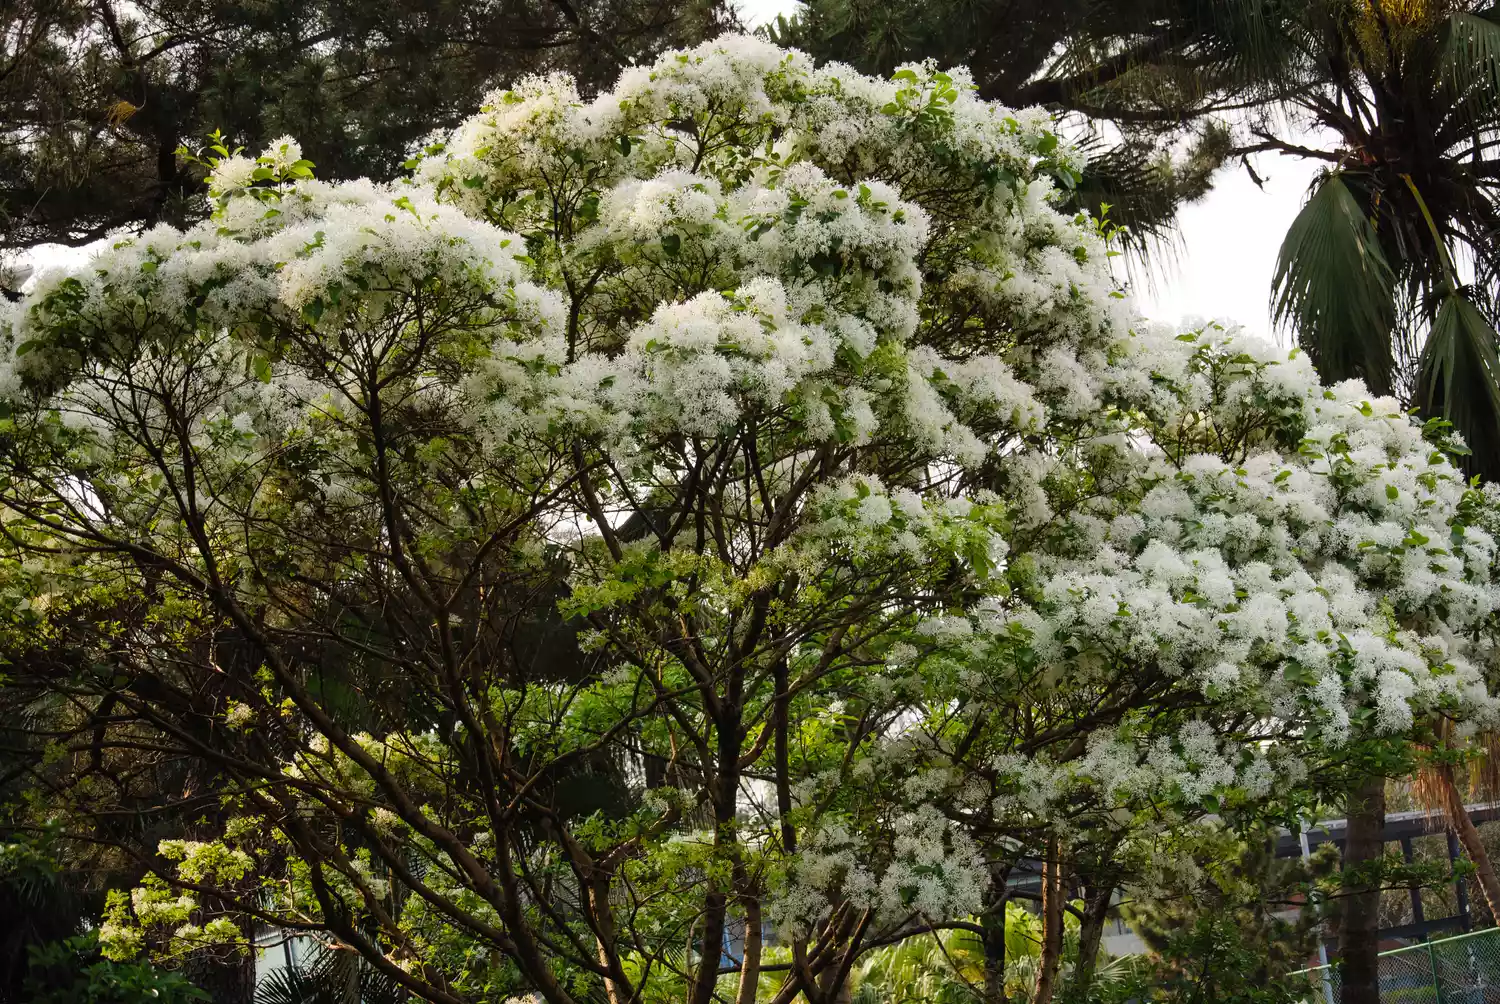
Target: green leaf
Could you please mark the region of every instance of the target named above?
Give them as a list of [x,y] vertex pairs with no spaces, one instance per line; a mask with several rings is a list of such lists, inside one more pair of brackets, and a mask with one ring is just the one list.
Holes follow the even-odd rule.
[[1423,416],[1442,416],[1463,436],[1474,458],[1467,466],[1492,478],[1500,474],[1500,357],[1497,353],[1500,337],[1474,304],[1460,293],[1450,293],[1443,301],[1422,352],[1414,402]]
[[681,246],[681,238],[679,234],[672,233],[662,235],[660,239],[661,246],[668,257],[675,258],[680,254]]
[[1273,280],[1273,313],[1276,323],[1296,330],[1298,340],[1326,381],[1362,378],[1373,393],[1387,396],[1393,389],[1392,333],[1395,322],[1395,276],[1376,238],[1375,229],[1338,172],[1324,175],[1290,228],[1281,247]]
[[1500,25],[1486,16],[1467,13],[1456,13],[1451,16],[1442,31],[1437,55],[1440,77],[1448,104],[1447,116],[1473,125],[1492,126],[1500,115],[1500,43]]

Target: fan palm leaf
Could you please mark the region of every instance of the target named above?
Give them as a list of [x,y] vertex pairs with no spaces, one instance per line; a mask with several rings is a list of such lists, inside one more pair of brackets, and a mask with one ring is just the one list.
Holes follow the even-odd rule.
[[1464,437],[1473,455],[1473,466],[1492,471],[1500,466],[1500,358],[1497,354],[1497,333],[1479,310],[1462,292],[1449,292],[1440,307],[1423,350],[1415,403],[1424,414],[1444,416]]
[[373,969],[352,952],[334,949],[319,943],[305,963],[275,970],[257,984],[254,1004],[402,1004],[410,999],[408,994],[391,978]]
[[1396,277],[1380,245],[1373,226],[1339,172],[1330,172],[1316,182],[1311,195],[1291,226],[1280,249],[1273,281],[1273,316],[1278,324],[1295,329],[1300,344],[1325,378],[1334,381],[1362,378],[1375,394],[1389,394],[1393,386],[1392,334],[1395,320]]
[[1450,109],[1449,119],[1462,126],[1492,126],[1497,118],[1497,97],[1500,93],[1500,25],[1487,14],[1461,13],[1449,17],[1438,38],[1438,80]]

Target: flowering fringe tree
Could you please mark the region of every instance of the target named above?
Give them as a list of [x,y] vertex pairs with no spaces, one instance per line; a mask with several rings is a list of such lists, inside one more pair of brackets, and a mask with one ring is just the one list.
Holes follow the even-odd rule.
[[[1444,715],[1467,727],[1496,719],[1481,673],[1493,656],[1497,497],[1468,486],[1432,435],[1354,382],[1324,389],[1301,357],[1216,329],[1180,335],[1136,325],[1112,281],[1106,230],[1051,208],[1081,165],[1041,111],[1013,112],[976,99],[965,76],[915,65],[881,81],[743,37],[665,56],[587,103],[564,77],[530,78],[429,147],[402,184],[320,184],[289,139],[254,160],[221,150],[211,174],[214,219],[186,233],[161,227],[116,245],[73,274],[51,276],[6,318],[0,496],[13,553],[5,584],[13,614],[42,645],[12,652],[13,664],[67,684],[76,742],[117,760],[198,762],[217,796],[204,838],[148,847],[153,876],[110,906],[102,934],[117,954],[233,939],[247,915],[292,930],[324,930],[427,1000],[462,1003],[532,989],[546,1000],[833,1000],[864,951],[986,911],[1008,864],[1092,831],[1264,797],[1331,751]],[[121,794],[98,780],[77,790],[80,816]],[[762,958],[760,920],[775,922],[782,962]],[[744,951],[717,948],[745,927]]]

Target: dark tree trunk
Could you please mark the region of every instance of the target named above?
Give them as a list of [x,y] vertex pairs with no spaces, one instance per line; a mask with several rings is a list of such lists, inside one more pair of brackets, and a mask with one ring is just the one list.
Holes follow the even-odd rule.
[[1042,913],[1043,938],[1036,982],[1031,1004],[1050,1004],[1056,988],[1056,982],[1061,963],[1064,927],[1063,919],[1064,911],[1061,855],[1057,837],[1048,837],[1043,865],[1041,909]]
[[1007,1004],[1005,980],[1006,956],[1006,911],[1008,903],[1008,896],[1005,884],[1006,875],[1002,872],[993,880],[999,899],[998,905],[981,916],[981,924],[983,928],[984,970],[984,985],[983,1004]]
[[1080,997],[1092,984],[1103,934],[1113,894],[1113,887],[1107,886],[1091,888],[1085,901],[1083,918],[1080,926],[1078,962],[1072,977],[1072,987]]
[[743,860],[737,857],[734,865],[735,881],[744,914],[744,927],[740,978],[736,998],[736,1004],[755,1004],[760,975],[762,951],[762,916],[759,888],[753,885],[747,875]]
[[1346,808],[1347,832],[1344,859],[1345,873],[1364,869],[1368,874],[1357,876],[1351,886],[1346,878],[1343,917],[1339,932],[1340,952],[1341,1004],[1380,1004],[1378,969],[1378,946],[1380,882],[1373,868],[1383,855],[1382,839],[1385,817],[1385,778],[1378,776],[1362,778],[1351,790]]
[[184,974],[195,986],[204,991],[215,1004],[252,1004],[255,986],[255,960],[253,952],[243,951],[231,954],[226,950],[222,953],[194,953],[184,967]]
[[[731,681],[729,697],[724,703],[717,726],[718,736],[716,789],[712,798],[714,817],[714,843],[717,851],[724,853],[737,846],[734,827],[739,785],[739,762],[743,737],[735,688]],[[719,970],[723,954],[730,890],[711,885],[704,899],[704,908],[699,918],[702,928],[702,956],[689,992],[688,1004],[713,1004]]]

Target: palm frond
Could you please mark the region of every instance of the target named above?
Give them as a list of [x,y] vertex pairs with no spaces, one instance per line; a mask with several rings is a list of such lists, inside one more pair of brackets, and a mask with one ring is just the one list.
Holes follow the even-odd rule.
[[410,999],[406,991],[386,975],[376,970],[351,951],[335,949],[318,943],[305,963],[275,970],[257,983],[253,1004],[402,1004]]
[[1144,959],[1141,955],[1124,955],[1100,960],[1095,970],[1094,977],[1096,984],[1103,986],[1122,984],[1137,973],[1143,967]]
[[1422,356],[1415,403],[1424,415],[1445,417],[1464,437],[1472,453],[1468,467],[1490,480],[1500,474],[1500,388],[1495,381],[1500,377],[1500,357],[1497,353],[1497,333],[1476,306],[1460,292],[1448,293],[1437,314]]
[[1392,387],[1391,337],[1395,316],[1395,277],[1378,242],[1374,228],[1338,172],[1324,175],[1288,231],[1280,250],[1272,286],[1273,314],[1276,323],[1291,329],[1326,381],[1362,378],[1374,394],[1390,394]]
[[332,1004],[331,1000],[324,994],[324,990],[308,970],[300,967],[275,969],[256,984],[254,1000],[255,1004]]
[[1206,25],[1198,42],[1220,76],[1235,89],[1268,95],[1289,84],[1303,69],[1298,40],[1303,30],[1296,17],[1288,16],[1288,6],[1271,0],[1211,0],[1195,9]]
[[[1141,8],[1129,0],[1094,0],[1084,6],[1045,73],[1048,79],[1067,82],[1073,99],[1108,118],[1111,111],[1176,110],[1186,121],[1213,99],[1228,94],[1269,95],[1285,89],[1288,82],[1299,75],[1302,62],[1297,36],[1302,32],[1287,5],[1271,0],[1207,0],[1191,4],[1161,4],[1154,9],[1156,18],[1149,33],[1122,35],[1120,27],[1140,18]],[[1124,72],[1100,74],[1100,69],[1118,70],[1124,63]]]
[[1438,71],[1440,79],[1449,90],[1448,99],[1465,120],[1494,123],[1500,97],[1500,24],[1486,16],[1467,13],[1455,13],[1448,20],[1439,35],[1438,56]]

